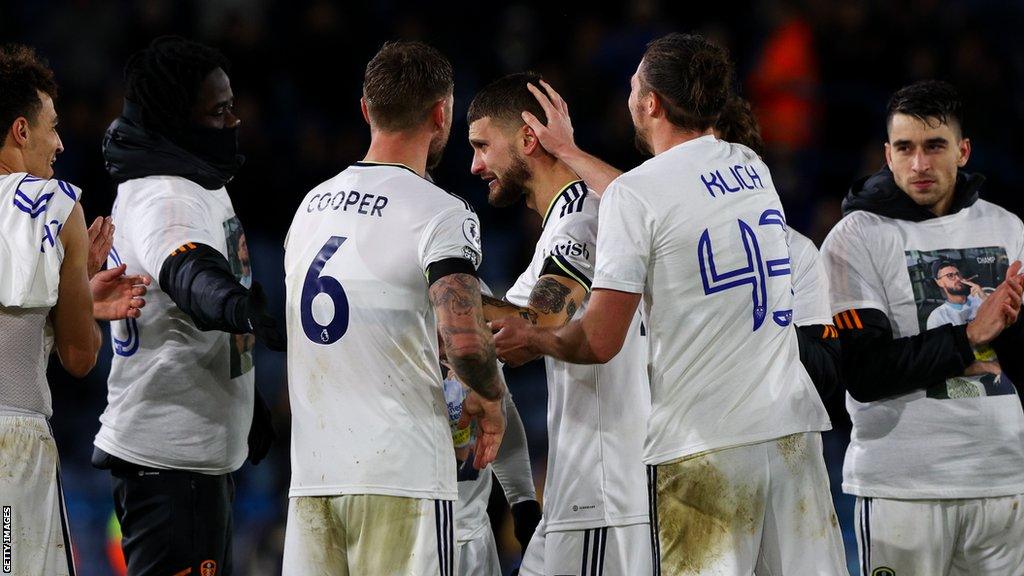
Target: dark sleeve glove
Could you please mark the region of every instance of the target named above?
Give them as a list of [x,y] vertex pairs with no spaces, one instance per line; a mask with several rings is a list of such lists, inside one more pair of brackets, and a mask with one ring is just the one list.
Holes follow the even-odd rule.
[[822,325],[797,326],[800,359],[811,378],[814,385],[823,401],[832,395],[839,386],[840,378],[840,365],[841,359],[838,333],[834,327]]
[[272,444],[277,438],[272,419],[272,413],[257,387],[254,394],[254,406],[253,417],[248,437],[248,459],[251,464],[256,465],[266,457]]
[[974,360],[974,354],[966,335],[966,325],[943,325],[909,337],[895,338],[888,318],[883,312],[873,309],[858,309],[841,312],[834,317],[835,326],[838,330],[842,349],[842,378],[851,396],[859,402],[869,402],[928,388],[954,376],[961,375]]
[[511,506],[511,513],[514,523],[514,530],[515,536],[521,547],[524,554],[535,531],[541,519],[542,513],[541,508],[538,502],[534,500],[525,500]]
[[287,339],[285,330],[267,310],[267,301],[264,291],[259,283],[254,281],[247,297],[241,300],[242,304],[242,313],[249,332],[250,332],[269,349],[275,351],[286,351],[287,345]]
[[265,295],[258,283],[254,283],[251,290],[242,286],[234,276],[225,257],[209,245],[192,243],[178,249],[164,261],[159,276],[159,286],[195,324],[201,330],[219,330],[231,333],[252,333],[271,350],[284,351],[286,344],[285,331],[267,311]]

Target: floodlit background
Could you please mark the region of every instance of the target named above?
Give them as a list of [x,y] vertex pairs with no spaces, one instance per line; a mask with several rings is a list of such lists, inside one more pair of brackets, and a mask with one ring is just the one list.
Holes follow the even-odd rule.
[[[989,176],[981,196],[1020,213],[1024,48],[1019,35],[1024,19],[1020,2],[911,0],[907,2],[751,1],[679,2],[635,0],[616,6],[538,2],[435,3],[232,0],[69,1],[3,0],[0,4],[0,41],[32,44],[49,59],[62,89],[57,105],[65,151],[56,164],[57,176],[82,186],[87,219],[108,213],[116,192],[103,167],[100,144],[104,130],[121,108],[123,65],[128,55],[162,33],[183,35],[219,47],[234,63],[230,74],[242,123],[241,145],[249,161],[228,188],[248,236],[255,274],[279,308],[283,306],[282,245],[294,208],[307,190],[361,158],[369,138],[358,107],[363,66],[386,39],[422,39],[440,48],[453,62],[456,75],[456,119],[446,157],[434,175],[437,183],[469,200],[481,215],[485,254],[481,274],[500,295],[526,266],[539,230],[539,219],[523,206],[499,210],[486,206],[486,187],[469,173],[471,151],[466,141],[465,109],[477,88],[503,74],[531,69],[542,73],[568,100],[580,146],[627,170],[640,162],[626,105],[628,82],[648,41],[670,31],[699,31],[728,47],[737,65],[737,84],[758,112],[768,149],[766,156],[791,224],[819,243],[840,216],[839,204],[851,180],[881,168],[885,103],[895,89],[920,78],[943,78],[958,84],[967,103],[965,128],[974,145],[968,169]],[[112,505],[109,475],[89,467],[92,441],[105,400],[109,345],[92,375],[81,382],[69,378],[54,364],[49,372],[54,391],[54,418],[80,572],[91,575],[115,574],[107,558]],[[257,357],[257,383],[273,405],[280,439],[265,463],[236,472],[235,573],[260,576],[280,573],[289,468],[288,437],[289,422],[284,357],[261,348]],[[546,390],[541,365],[508,372],[510,385],[527,425],[537,486],[543,488],[546,446]],[[826,454],[851,568],[857,561],[852,518],[853,500],[838,491],[849,426],[841,397],[828,402],[835,430],[825,435]],[[506,572],[519,561],[519,553],[499,490],[491,506]]]

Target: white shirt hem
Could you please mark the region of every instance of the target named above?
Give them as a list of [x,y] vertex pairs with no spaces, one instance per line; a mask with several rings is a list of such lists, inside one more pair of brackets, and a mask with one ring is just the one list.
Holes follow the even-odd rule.
[[333,486],[316,486],[299,488],[293,487],[289,490],[289,498],[312,496],[374,495],[378,495],[402,497],[421,499],[452,500],[458,500],[458,490],[445,491],[441,490],[421,490],[388,486],[373,486],[335,485]]
[[724,439],[716,442],[707,442],[644,456],[643,462],[647,465],[658,465],[667,464],[680,459],[702,453],[770,441],[794,434],[813,432],[823,432],[831,429],[830,423],[826,421],[813,424],[809,424],[804,427],[755,434],[747,436],[743,436]]
[[646,513],[641,514],[612,518],[608,518],[587,520],[568,520],[549,522],[546,518],[544,521],[545,529],[545,533],[582,530],[585,530],[602,527],[619,527],[640,524],[648,524],[650,521],[649,515]]
[[[153,460],[133,452],[129,449],[116,445],[110,440],[98,435],[94,440],[94,445],[109,454],[130,463],[150,468],[172,470],[182,470],[211,475],[221,475],[233,472],[241,468],[245,461],[245,454],[236,465],[224,467],[211,467],[192,462],[180,461],[170,464]],[[104,431],[101,427],[100,435]]]
[[644,284],[605,278],[595,278],[592,283],[592,289],[610,289],[632,293],[643,294]]
[[1024,484],[1018,484],[980,489],[976,487],[964,488],[912,488],[914,489],[871,486],[860,486],[843,481],[842,488],[844,493],[860,497],[882,498],[906,500],[935,500],[1000,497],[1024,494]]

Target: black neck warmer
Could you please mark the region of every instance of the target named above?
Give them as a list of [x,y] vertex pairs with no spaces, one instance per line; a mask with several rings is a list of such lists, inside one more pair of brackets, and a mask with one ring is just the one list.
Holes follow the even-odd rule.
[[126,100],[121,116],[113,121],[105,133],[102,149],[107,170],[116,183],[138,178],[157,175],[166,175],[183,177],[209,190],[219,189],[233,178],[244,162],[245,157],[237,153],[237,128],[218,130],[203,128],[195,128],[180,138],[181,146],[160,134],[145,128],[142,119],[142,112],[137,105]]

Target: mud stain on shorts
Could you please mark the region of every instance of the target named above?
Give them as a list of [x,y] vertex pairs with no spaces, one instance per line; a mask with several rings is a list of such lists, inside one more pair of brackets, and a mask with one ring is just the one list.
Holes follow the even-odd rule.
[[779,451],[786,465],[794,476],[800,476],[807,465],[807,439],[806,434],[800,433],[779,438],[776,443]]
[[[414,569],[422,564],[423,559],[415,556],[416,551],[429,550],[436,556],[436,546],[418,546],[417,538],[424,513],[424,506],[433,506],[433,502],[418,499],[388,496],[368,496],[362,510],[356,513],[361,515],[360,543],[357,548],[350,551],[355,556],[354,564],[366,574],[373,574],[401,576],[412,574]],[[428,533],[432,537],[435,531],[432,524]]]
[[310,564],[319,569],[327,571],[335,570],[344,560],[345,529],[332,508],[332,497],[297,497],[295,501],[295,515],[299,528],[307,534],[301,541],[307,547],[306,557],[310,559]]
[[764,498],[757,484],[731,481],[704,456],[658,467],[658,518],[663,572],[667,574],[705,574],[728,554],[732,555],[735,544],[746,536],[755,534],[762,521]]

